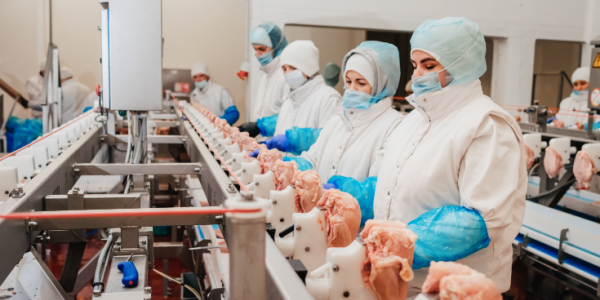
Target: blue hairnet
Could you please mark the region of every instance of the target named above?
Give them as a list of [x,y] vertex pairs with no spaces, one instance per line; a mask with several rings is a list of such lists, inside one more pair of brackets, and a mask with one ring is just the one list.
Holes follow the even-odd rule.
[[377,41],[366,41],[361,43],[358,47],[350,51],[344,58],[342,66],[343,71],[342,74],[345,74],[346,65],[350,57],[357,54],[364,56],[367,60],[371,62],[375,70],[375,82],[371,85],[376,92],[374,97],[378,101],[391,96],[395,95],[399,83],[401,71],[400,67],[399,52],[397,47],[391,44]]
[[262,34],[265,33],[261,30],[257,29],[260,28],[264,29],[268,34],[272,44],[273,54],[274,58],[279,56],[288,43],[282,31],[275,23],[270,22],[263,24],[256,27],[250,35],[250,39],[252,44],[263,44],[258,41],[261,41],[263,37]]
[[415,30],[411,38],[411,51],[418,49],[423,49],[434,53],[439,56],[438,60],[454,79],[449,85],[468,84],[478,79],[485,73],[487,68],[485,59],[486,49],[485,40],[477,24],[463,17],[448,17],[441,19],[431,19],[426,21]]

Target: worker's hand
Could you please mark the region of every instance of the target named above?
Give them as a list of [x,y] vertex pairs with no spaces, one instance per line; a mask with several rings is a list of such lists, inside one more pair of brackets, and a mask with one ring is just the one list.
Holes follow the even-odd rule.
[[238,127],[241,133],[242,132],[248,132],[250,137],[255,137],[260,134],[260,132],[256,122],[247,122]]
[[336,188],[335,185],[336,184],[328,183],[324,183],[322,184],[324,189],[327,190],[334,188]]
[[289,145],[289,142],[287,138],[286,134],[281,134],[275,136],[269,140],[268,140],[266,144],[268,149],[270,150],[274,148],[279,150],[283,152],[287,152],[287,149]]
[[258,157],[260,150],[263,148],[260,148],[255,150],[249,155],[252,157],[257,158],[257,155]]
[[575,124],[577,128],[577,129],[582,130],[586,129],[585,128],[584,124],[581,122],[576,122]]
[[515,115],[514,117],[517,122],[521,122],[521,116],[519,115]]
[[564,128],[564,122],[557,119],[555,119],[554,121],[553,119],[554,126],[558,128]]

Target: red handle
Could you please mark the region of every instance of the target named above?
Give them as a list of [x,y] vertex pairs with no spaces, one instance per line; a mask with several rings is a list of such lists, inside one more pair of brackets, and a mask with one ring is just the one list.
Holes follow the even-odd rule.
[[97,84],[95,88],[95,93],[96,91],[97,96],[100,96],[101,92],[101,88],[100,84]]

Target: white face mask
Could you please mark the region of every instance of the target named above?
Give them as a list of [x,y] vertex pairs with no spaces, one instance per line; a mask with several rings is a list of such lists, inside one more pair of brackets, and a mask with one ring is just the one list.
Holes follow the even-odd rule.
[[299,70],[298,69],[291,72],[284,74],[285,78],[286,81],[293,91],[294,90],[298,88],[308,81],[308,79],[304,77],[303,73]]

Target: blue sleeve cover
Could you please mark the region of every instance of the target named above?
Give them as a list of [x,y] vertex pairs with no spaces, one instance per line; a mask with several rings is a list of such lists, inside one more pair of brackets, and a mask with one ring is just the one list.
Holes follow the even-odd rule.
[[42,121],[38,119],[23,119],[12,116],[7,120],[6,124],[7,148],[8,152],[12,152],[30,143],[39,137],[43,134],[43,128]]
[[234,124],[239,118],[239,112],[235,105],[232,105],[226,109],[224,115],[219,118],[224,119],[228,122],[229,126],[230,125]]
[[[595,131],[599,129],[600,129],[600,122],[597,122],[593,124],[593,131]],[[585,129],[583,130],[587,130],[588,128],[588,124],[586,124],[588,123],[584,124]]]
[[350,194],[358,201],[361,209],[361,228],[367,220],[375,218],[374,217],[373,203],[377,181],[377,177],[368,177],[362,183],[352,178],[338,175],[331,176],[327,183],[334,184],[337,189]]
[[304,128],[294,127],[291,129],[286,130],[286,135],[288,142],[288,147],[285,152],[291,153],[295,155],[299,155],[303,152],[309,150],[311,146],[315,143],[322,129],[320,128]]
[[408,228],[412,230],[418,237],[415,246],[413,265],[413,269],[420,269],[425,267],[429,267],[431,261],[456,261],[475,253],[489,245],[490,241],[484,219],[477,211],[461,206],[445,206],[426,212],[408,224]]
[[275,131],[278,118],[278,115],[275,115],[267,117],[261,118],[257,120],[257,125],[259,129],[260,134],[264,137],[269,137],[273,136]]
[[283,159],[284,162],[293,161],[295,161],[297,164],[299,170],[302,171],[312,170],[313,169],[312,164],[305,159],[301,157],[290,157],[284,156]]
[[552,117],[547,120],[547,124],[549,124],[553,122],[553,121],[557,119],[554,115],[553,117]]
[[84,108],[83,113],[84,113],[92,109],[94,107],[90,106],[88,106]]

